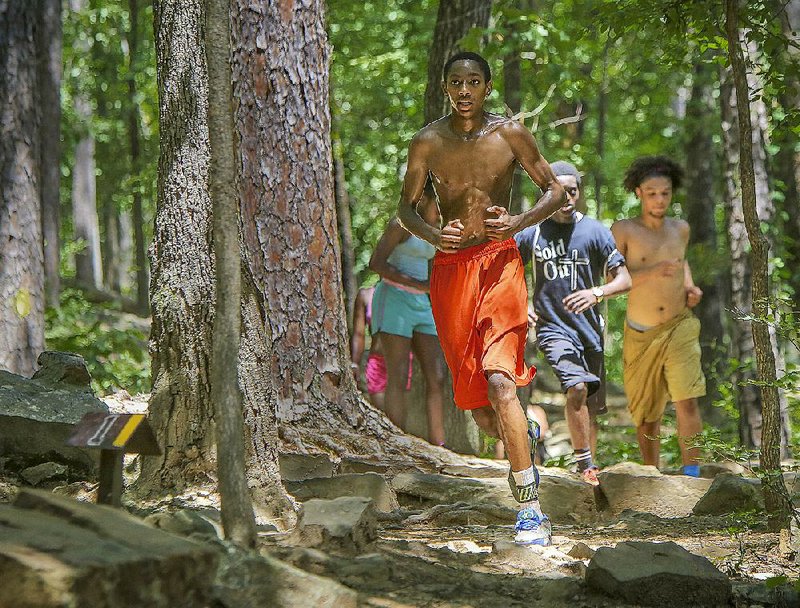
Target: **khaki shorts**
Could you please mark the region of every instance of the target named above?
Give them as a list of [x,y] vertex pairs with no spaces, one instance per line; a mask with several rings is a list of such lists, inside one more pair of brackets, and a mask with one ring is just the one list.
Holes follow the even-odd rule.
[[704,396],[706,392],[705,378],[701,366],[699,336],[700,322],[688,309],[672,320],[645,331],[635,330],[626,323],[624,330],[623,357],[624,386],[628,401],[628,408],[636,426],[660,420],[668,401],[674,402]]

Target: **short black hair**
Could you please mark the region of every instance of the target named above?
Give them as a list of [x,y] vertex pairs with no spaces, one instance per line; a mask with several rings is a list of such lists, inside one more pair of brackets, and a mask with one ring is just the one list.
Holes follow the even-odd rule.
[[646,156],[636,159],[627,170],[624,177],[623,185],[626,190],[630,192],[635,192],[635,190],[642,182],[651,177],[666,177],[671,180],[673,188],[678,189],[682,182],[684,172],[680,165],[671,159],[665,156]]
[[454,62],[462,60],[469,60],[478,63],[483,73],[484,77],[487,82],[491,81],[491,70],[489,65],[485,58],[475,52],[462,51],[451,56],[447,61],[444,66],[442,74],[443,80],[446,81],[448,72]]
[[577,185],[580,189],[582,182],[581,175],[575,166],[568,162],[564,161],[555,161],[550,166],[555,176],[575,176]]

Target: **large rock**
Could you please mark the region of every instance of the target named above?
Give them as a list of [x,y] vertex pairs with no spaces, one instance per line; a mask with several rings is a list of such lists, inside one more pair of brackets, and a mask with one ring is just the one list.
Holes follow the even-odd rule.
[[42,381],[30,380],[0,369],[0,454],[26,466],[52,461],[65,463],[87,470],[94,470],[97,455],[86,450],[64,446],[66,439],[71,435],[73,426],[88,412],[108,412],[107,406],[93,395],[88,386],[65,383],[52,383],[46,378]]
[[207,605],[211,597],[211,587],[218,560],[217,550],[155,529],[119,509],[79,502],[42,491],[22,489],[13,506],[0,506],[0,606],[19,608],[42,608],[76,606],[89,606],[107,608],[128,608],[132,606],[147,606],[151,608],[191,608]]
[[[514,499],[505,478],[460,478],[437,474],[401,473],[392,480],[391,484],[401,503],[428,507],[438,504],[465,503],[475,505],[487,503],[516,510],[520,507]],[[596,516],[593,487],[555,469],[541,469],[539,494],[542,507],[553,522],[560,523],[571,523],[593,521]]]
[[377,527],[375,511],[370,498],[359,497],[342,497],[331,500],[312,499],[304,503],[300,519],[289,540],[292,544],[308,547],[327,547],[350,553],[359,552],[377,538]]
[[759,479],[747,479],[736,475],[722,474],[715,477],[710,487],[693,508],[694,515],[719,515],[741,511],[761,510],[765,507]]
[[615,548],[600,547],[591,559],[586,574],[586,583],[590,588],[635,604],[658,606],[682,607],[727,606],[732,591],[729,579],[712,565],[706,558],[692,554],[673,542],[657,543],[627,541],[618,544]]
[[612,515],[616,515],[627,509],[650,513],[666,518],[688,516],[699,499],[706,493],[712,482],[708,479],[695,478],[681,475],[662,475],[655,467],[626,462],[605,469],[599,473],[600,489],[608,504],[608,509]]
[[40,367],[31,378],[41,383],[55,386],[64,385],[70,385],[77,388],[90,390],[91,378],[85,360],[79,355],[72,353],[53,351],[44,351],[37,357],[37,363]]
[[333,580],[303,571],[267,555],[260,556],[233,550],[225,555],[220,566],[214,586],[216,606],[227,608],[296,608],[303,607],[328,608],[356,608],[358,597],[357,593]]
[[333,475],[335,467],[334,463],[324,454],[304,454],[284,453],[279,455],[279,463],[281,478],[285,481],[297,481],[314,478],[325,477],[329,477]]
[[304,502],[314,498],[321,499],[332,499],[344,496],[361,496],[371,498],[375,507],[378,511],[387,512],[393,511],[399,507],[397,499],[394,492],[383,477],[375,473],[341,475],[332,477],[311,479],[284,483],[287,491],[300,501]]

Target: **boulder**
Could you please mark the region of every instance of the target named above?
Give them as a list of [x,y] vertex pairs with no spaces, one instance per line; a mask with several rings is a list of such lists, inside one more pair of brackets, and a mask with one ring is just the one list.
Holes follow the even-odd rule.
[[738,475],[744,474],[746,470],[743,466],[735,462],[727,461],[716,463],[705,463],[700,465],[700,477],[707,478],[713,478],[718,475],[728,473]]
[[307,547],[328,547],[348,553],[359,552],[377,538],[377,526],[374,507],[370,498],[359,497],[342,497],[331,500],[313,499],[303,503],[303,509],[297,526],[288,539],[291,544]]
[[600,489],[608,504],[608,509],[612,515],[616,515],[627,509],[649,513],[666,518],[688,516],[697,502],[706,492],[711,484],[711,480],[678,475],[662,475],[655,467],[626,462],[605,469],[599,473]]
[[268,555],[259,555],[232,549],[223,557],[214,584],[215,606],[222,608],[296,608],[305,606],[319,608],[356,608],[358,597],[357,593],[333,580],[309,573],[282,562]]
[[501,461],[486,459],[470,459],[462,464],[450,464],[443,467],[441,471],[442,474],[460,477],[481,478],[503,478],[507,477],[508,471],[508,465],[505,461]]
[[387,512],[393,511],[399,507],[396,495],[384,478],[376,473],[368,473],[341,475],[324,478],[308,479],[301,481],[286,481],[284,484],[288,492],[298,500],[304,502],[313,498],[322,499],[332,499],[344,496],[361,496],[371,498],[374,506],[378,511]]
[[567,555],[576,559],[585,560],[591,559],[596,551],[590,547],[586,544],[579,541],[571,548],[567,551]]
[[68,385],[86,390],[91,391],[91,377],[83,357],[73,353],[53,351],[44,351],[37,357],[37,363],[40,367],[31,378],[40,383],[53,386]]
[[739,511],[764,510],[764,501],[760,481],[756,479],[747,479],[733,474],[722,474],[715,477],[710,487],[693,508],[693,515],[721,515]]
[[507,525],[511,522],[515,521],[517,509],[489,503],[472,504],[466,503],[455,503],[453,504],[437,505],[418,514],[409,516],[405,522],[410,525],[424,524],[439,527]]
[[218,558],[216,549],[154,529],[123,511],[109,507],[79,502],[39,490],[22,489],[13,506],[0,504],[0,605],[18,608],[43,608],[71,606],[101,606],[105,608],[127,608],[131,606],[146,606],[154,608],[191,608],[208,605]]
[[88,412],[108,412],[107,406],[93,395],[88,387],[35,381],[0,370],[0,456],[5,456],[23,468],[50,461],[61,462],[88,471],[94,470],[97,455],[86,450],[64,446],[65,442],[72,432],[72,427]]
[[215,519],[195,510],[187,509],[183,509],[173,512],[159,512],[146,516],[145,522],[157,528],[177,535],[191,537],[196,535],[200,538],[217,538],[223,536],[221,525]]
[[68,472],[68,467],[62,464],[51,462],[47,462],[35,466],[26,468],[20,472],[20,477],[32,486],[37,486],[46,481],[56,479],[66,479]]
[[298,481],[308,479],[333,476],[335,467],[333,462],[324,454],[303,454],[285,453],[279,455],[279,463],[281,478],[285,481]]
[[673,542],[657,543],[633,541],[625,541],[613,548],[601,546],[594,554],[587,569],[585,581],[589,588],[632,603],[650,606],[673,606],[680,607],[727,606],[732,592],[731,581],[704,557],[692,554]]
[[[444,475],[416,473],[401,473],[392,479],[391,484],[401,504],[431,506],[438,504],[465,503],[471,505],[490,504],[516,511],[519,507],[512,495],[505,478],[460,478]],[[551,520],[557,523],[571,523],[593,521],[596,517],[593,487],[577,480],[557,469],[541,469],[539,494],[542,508]]]

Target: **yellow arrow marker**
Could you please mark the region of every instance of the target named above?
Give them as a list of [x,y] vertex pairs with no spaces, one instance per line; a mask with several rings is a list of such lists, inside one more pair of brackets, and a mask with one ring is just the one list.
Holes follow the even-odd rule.
[[145,417],[143,414],[133,414],[126,423],[116,438],[113,443],[113,447],[124,447],[127,441]]

